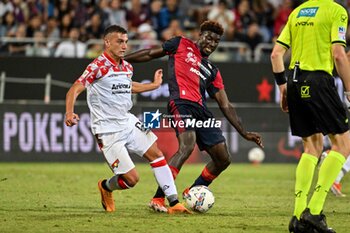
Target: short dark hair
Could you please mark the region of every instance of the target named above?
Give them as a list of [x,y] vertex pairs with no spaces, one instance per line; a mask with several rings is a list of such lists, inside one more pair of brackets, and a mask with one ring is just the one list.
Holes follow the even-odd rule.
[[108,34],[116,32],[117,33],[127,34],[127,30],[122,27],[118,25],[111,25],[107,27],[104,31],[103,37],[106,37]]
[[215,21],[212,21],[208,20],[204,22],[200,25],[200,32],[209,31],[213,32],[221,36],[223,35],[224,31],[224,30],[221,24]]

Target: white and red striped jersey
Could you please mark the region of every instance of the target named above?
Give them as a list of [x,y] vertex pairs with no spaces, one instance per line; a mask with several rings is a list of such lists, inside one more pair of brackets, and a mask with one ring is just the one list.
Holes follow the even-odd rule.
[[101,55],[88,65],[84,72],[78,79],[76,82],[82,83],[87,89],[87,101],[91,117],[91,129],[93,134],[106,133],[122,131],[125,127],[128,121],[129,116],[129,111],[133,106],[131,95],[133,68],[131,64],[126,61],[121,60],[120,64],[116,64],[114,60],[105,53],[101,54]]

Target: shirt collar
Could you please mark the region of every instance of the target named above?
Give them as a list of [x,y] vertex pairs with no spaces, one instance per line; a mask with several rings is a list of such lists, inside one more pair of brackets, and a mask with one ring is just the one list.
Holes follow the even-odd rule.
[[[109,61],[113,64],[111,65],[117,66],[118,66],[118,65],[115,60],[108,55],[106,51],[104,53],[103,51],[103,56]],[[124,60],[122,59],[120,59],[120,65],[123,66],[124,66]]]

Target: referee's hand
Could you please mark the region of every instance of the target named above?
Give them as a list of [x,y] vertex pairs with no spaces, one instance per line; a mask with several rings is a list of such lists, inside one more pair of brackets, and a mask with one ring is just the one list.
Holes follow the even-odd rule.
[[345,94],[344,102],[348,111],[350,111],[350,99],[349,101],[350,96],[346,95]]

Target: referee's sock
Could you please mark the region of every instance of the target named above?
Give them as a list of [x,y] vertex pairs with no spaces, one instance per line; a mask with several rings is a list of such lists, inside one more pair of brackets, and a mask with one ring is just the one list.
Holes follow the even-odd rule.
[[324,160],[321,166],[319,171],[318,180],[312,197],[310,201],[308,206],[312,215],[319,215],[323,208],[324,203],[331,186],[335,180],[341,169],[346,160],[344,156],[338,152],[332,150]]
[[296,169],[295,194],[295,198],[294,215],[295,216],[299,219],[301,214],[305,209],[307,206],[307,196],[309,192],[312,182],[314,174],[314,171],[318,161],[317,157],[310,154],[304,153],[303,153],[299,161],[298,165]]

